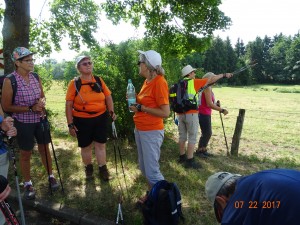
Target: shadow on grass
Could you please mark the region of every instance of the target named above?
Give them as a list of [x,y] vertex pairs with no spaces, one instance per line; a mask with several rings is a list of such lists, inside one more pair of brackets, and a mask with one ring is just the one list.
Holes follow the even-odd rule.
[[[117,143],[110,139],[107,144],[107,163],[110,173],[115,178],[107,182],[102,182],[99,178],[95,159],[94,162],[94,180],[87,182],[85,178],[84,168],[81,159],[80,151],[75,140],[70,141],[70,138],[62,138],[59,134],[59,142],[55,137],[54,146],[57,159],[65,192],[64,194],[58,191],[49,196],[48,188],[47,173],[41,164],[40,157],[36,149],[34,151],[32,157],[32,166],[31,170],[32,180],[37,191],[38,198],[43,198],[64,204],[67,206],[114,221],[117,215],[117,211],[120,195],[124,198],[122,209],[126,224],[135,225],[142,225],[142,217],[140,212],[135,205],[138,198],[143,195],[147,189],[147,182],[138,169],[136,147],[134,143],[129,143],[125,140],[119,140]],[[160,162],[161,170],[166,180],[176,183],[181,191],[183,203],[183,212],[186,219],[185,225],[212,225],[217,224],[214,215],[213,210],[205,196],[205,183],[208,177],[214,173],[220,171],[227,171],[244,175],[250,174],[260,170],[279,167],[294,168],[300,169],[299,163],[289,160],[281,159],[274,161],[263,159],[259,159],[254,156],[226,157],[223,152],[217,152],[214,157],[204,160],[196,157],[196,160],[202,164],[203,168],[198,170],[188,169],[177,163],[179,155],[178,145],[171,134],[166,134],[161,150],[161,155]],[[118,173],[116,173],[116,168],[114,148],[114,144],[119,145],[123,164],[123,169],[120,161],[120,157],[117,150],[117,167]],[[53,160],[54,174],[58,180],[57,171]],[[14,176],[12,167],[10,170],[10,177]]]

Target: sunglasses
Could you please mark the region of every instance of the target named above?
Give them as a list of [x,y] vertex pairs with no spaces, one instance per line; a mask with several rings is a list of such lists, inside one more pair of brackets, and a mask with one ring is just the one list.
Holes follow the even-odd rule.
[[35,59],[28,59],[26,60],[20,60],[20,62],[25,62],[29,64],[30,63],[34,63],[35,61]]
[[146,63],[142,61],[138,61],[137,65],[139,66],[141,63]]
[[94,64],[91,62],[83,62],[85,63],[81,63],[81,65],[86,66]]

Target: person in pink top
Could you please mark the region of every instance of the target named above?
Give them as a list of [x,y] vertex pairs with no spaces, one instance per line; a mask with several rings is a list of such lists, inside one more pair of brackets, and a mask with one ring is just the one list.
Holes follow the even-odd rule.
[[[194,150],[197,139],[198,130],[199,126],[198,113],[197,107],[196,109],[191,109],[184,113],[177,113],[178,120],[179,142],[179,148],[180,154],[178,162],[182,164],[187,168],[198,169],[202,168],[201,164],[194,160]],[[206,85],[210,85],[216,82],[222,78],[228,78],[232,77],[232,73],[226,73],[217,75],[210,77],[205,77],[201,79],[195,79],[196,74],[195,71],[197,70],[190,65],[186,65],[182,70],[182,77],[188,81],[187,90],[187,94],[190,96],[195,96],[198,90],[202,87]],[[185,146],[187,141],[187,147]]]
[[[2,95],[1,102],[3,109],[3,111],[12,113],[12,117],[14,120],[14,125],[17,130],[17,140],[20,156],[19,155],[21,175],[24,180],[24,195],[25,199],[30,200],[35,199],[36,193],[31,180],[31,157],[35,142],[37,144],[43,165],[48,173],[48,179],[50,187],[53,191],[57,190],[59,186],[52,172],[52,158],[49,149],[49,144],[51,140],[48,121],[44,118],[45,112],[45,97],[40,77],[36,77],[37,74],[33,73],[34,69],[34,61],[33,56],[35,53],[24,47],[18,47],[14,49],[11,57],[16,69],[11,75],[14,77],[16,82],[12,82],[10,78],[5,78],[2,89]],[[14,97],[13,85],[17,87],[16,93]]]
[[[212,110],[215,110],[220,112],[225,115],[229,114],[227,110],[217,105],[215,99],[214,94],[212,90],[212,86],[210,86],[201,93],[199,97],[199,113],[198,115],[201,132],[201,136],[199,140],[198,146],[198,150],[196,151],[195,155],[205,158],[206,158],[213,155],[209,153],[207,151],[207,146],[212,134],[211,118]],[[204,78],[211,78],[216,76],[218,76],[211,72],[207,72],[203,77]]]

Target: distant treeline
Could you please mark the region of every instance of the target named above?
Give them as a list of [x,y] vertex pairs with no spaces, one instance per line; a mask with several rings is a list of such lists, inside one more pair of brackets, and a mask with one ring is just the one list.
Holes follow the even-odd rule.
[[[209,71],[217,73],[231,72],[253,61],[259,63],[252,69],[244,72],[227,82],[231,85],[242,85],[272,83],[287,84],[300,84],[300,33],[293,37],[280,34],[273,37],[273,38],[266,36],[263,39],[259,37],[245,45],[239,38],[233,48],[230,38],[223,40],[219,37],[212,39],[211,44],[202,52],[194,52],[188,55],[181,57],[169,55],[165,55],[161,52],[163,56],[163,64],[165,68],[168,80],[172,82],[180,78],[180,70],[184,65],[189,64],[199,69],[199,76]],[[136,62],[136,49],[156,49],[155,46],[150,46],[142,41],[128,40],[117,45],[111,44],[97,50],[92,50],[86,54],[92,55],[95,60],[102,60],[102,62],[96,62],[95,69],[107,73],[110,68],[114,68],[115,73],[121,74],[130,73],[128,74],[136,73],[136,68],[133,62]],[[50,59],[39,65],[38,69],[43,71],[54,79],[62,79],[68,81],[77,73],[74,67],[74,62],[68,62],[64,61],[59,63],[54,59]],[[132,69],[124,65],[132,65]]]
[[[223,79],[218,83],[225,83],[230,86],[237,85],[245,85],[269,83],[284,84],[300,84],[300,35],[298,34],[293,37],[288,37],[281,34],[273,37],[257,38],[246,45],[240,40],[233,46],[228,37],[225,41],[218,37],[212,39],[210,45],[204,47],[203,52],[193,52],[187,55],[183,55],[160,52],[158,46],[166,43],[148,42],[144,40],[130,40],[117,44],[109,44],[99,49],[97,48],[93,49],[89,52],[83,52],[80,54],[88,54],[93,58],[94,66],[94,74],[101,76],[112,91],[115,106],[118,112],[119,118],[117,122],[121,134],[125,136],[132,134],[133,125],[132,118],[132,114],[128,113],[128,109],[126,101],[126,88],[128,79],[131,78],[138,92],[144,80],[138,74],[138,69],[137,65],[138,57],[137,49],[145,50],[154,49],[162,54],[163,64],[166,74],[166,78],[169,84],[176,82],[181,78],[181,70],[185,65],[189,64],[197,68],[197,77],[201,77],[207,72],[213,72],[217,74],[227,72],[232,72],[254,61],[258,64],[256,66],[237,75],[230,79]],[[41,75],[46,90],[53,79],[64,81],[65,86],[78,74],[74,65],[74,61],[68,61],[58,62],[54,59],[50,59],[35,67],[36,71]]]

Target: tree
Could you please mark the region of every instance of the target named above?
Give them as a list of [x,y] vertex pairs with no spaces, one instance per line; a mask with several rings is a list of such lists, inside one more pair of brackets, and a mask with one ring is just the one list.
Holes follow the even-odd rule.
[[288,73],[286,76],[286,81],[290,83],[300,83],[300,36],[299,34],[294,37],[292,42],[286,50],[286,62],[289,68]]
[[13,1],[9,0],[5,0],[6,7],[4,13],[4,23],[2,31],[3,39],[3,45],[4,67],[4,74],[7,74],[13,71],[14,66],[11,58],[11,54],[16,46],[22,46],[28,48],[29,44],[29,35],[30,13],[30,0],[15,0]]
[[245,51],[245,46],[242,39],[241,41],[239,37],[235,46],[235,52],[238,58],[240,58],[244,56],[246,52]]

